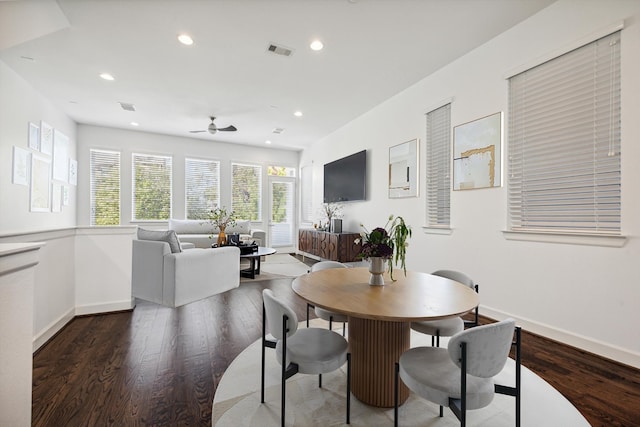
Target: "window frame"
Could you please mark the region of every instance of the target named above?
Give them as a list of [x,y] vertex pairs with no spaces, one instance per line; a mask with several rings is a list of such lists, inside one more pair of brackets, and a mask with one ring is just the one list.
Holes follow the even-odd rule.
[[425,159],[426,163],[425,184],[425,224],[423,228],[425,232],[436,234],[451,234],[451,193],[452,189],[451,180],[452,125],[451,118],[452,100],[447,100],[425,114],[426,142]]
[[[89,197],[90,201],[89,220],[89,224],[92,226],[110,226],[121,225],[122,221],[122,153],[119,151],[94,148],[90,148],[89,153]],[[98,224],[96,221],[95,211],[96,209],[95,205],[96,199],[95,191],[96,179],[94,165],[94,153],[102,153],[103,157],[108,157],[105,155],[112,155],[117,164],[117,223],[111,224]],[[110,195],[110,199],[114,199],[114,195]]]
[[[255,164],[239,162],[231,162],[230,173],[231,177],[230,181],[231,189],[230,193],[231,209],[235,212],[238,219],[247,220],[251,222],[263,222],[263,187],[264,183],[263,174],[263,166],[259,164]],[[258,180],[257,185],[258,194],[257,207],[257,218],[242,218],[243,214],[238,212],[238,208],[234,206],[234,196],[235,174],[235,167],[241,167],[254,168],[257,172],[256,176]]]
[[189,214],[190,204],[189,200],[190,198],[190,193],[189,186],[191,177],[189,163],[189,162],[216,165],[215,175],[213,184],[217,187],[217,199],[212,200],[209,204],[210,206],[205,208],[206,212],[202,212],[202,215],[206,215],[210,210],[220,206],[221,200],[221,184],[220,180],[221,174],[221,162],[218,160],[189,157],[185,157],[185,164],[184,175],[185,173],[184,196],[185,210],[184,214],[186,219],[202,219],[200,216],[192,218]]
[[[173,157],[170,155],[165,155],[145,153],[132,153],[131,158],[131,169],[132,173],[131,180],[131,222],[165,222],[172,218],[173,200]],[[168,192],[168,213],[167,218],[137,218],[136,213],[136,168],[137,164],[136,159],[138,157],[145,157],[149,159],[165,159],[165,166],[168,166],[168,177],[169,181],[168,188],[163,191]]]

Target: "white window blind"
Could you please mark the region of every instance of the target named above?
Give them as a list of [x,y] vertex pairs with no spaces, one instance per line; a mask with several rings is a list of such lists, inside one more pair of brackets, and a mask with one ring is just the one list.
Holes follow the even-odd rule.
[[262,170],[261,166],[232,163],[232,209],[235,213],[237,218],[254,221],[261,221],[262,203]]
[[206,218],[208,213],[220,204],[220,162],[216,161],[185,158],[185,206],[187,219],[199,219]]
[[620,33],[617,32],[528,70],[509,79],[509,211],[512,230],[552,231],[619,234],[621,205],[620,144]]
[[312,203],[312,165],[301,167],[301,221],[306,222],[313,222]]
[[439,227],[446,228],[450,226],[450,200],[451,182],[450,178],[451,156],[451,104],[447,104],[426,114],[426,161],[427,167],[426,178],[427,226],[432,227]]
[[91,149],[90,152],[90,225],[120,225],[120,152]]
[[132,172],[133,176],[132,201],[132,213],[134,221],[147,220],[168,220],[171,216],[172,184],[172,158],[168,156],[164,156],[141,154],[132,154]]

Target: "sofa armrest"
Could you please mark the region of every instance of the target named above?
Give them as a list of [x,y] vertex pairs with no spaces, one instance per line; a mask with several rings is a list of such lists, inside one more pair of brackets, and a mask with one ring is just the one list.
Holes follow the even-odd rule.
[[132,240],[132,296],[157,303],[162,304],[163,302],[162,288],[163,278],[163,264],[164,256],[171,254],[170,247],[168,243],[161,241],[137,240]]
[[257,242],[259,246],[265,246],[266,244],[266,235],[265,231],[258,229],[252,229],[251,232],[251,238]]
[[175,307],[233,289],[239,286],[240,270],[240,250],[236,247],[223,247],[212,249],[195,248],[179,253],[173,253],[165,255],[164,268],[164,288],[163,293],[164,305]]

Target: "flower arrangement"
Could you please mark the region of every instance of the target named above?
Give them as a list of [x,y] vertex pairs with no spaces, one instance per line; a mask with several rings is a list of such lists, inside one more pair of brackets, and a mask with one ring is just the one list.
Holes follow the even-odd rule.
[[323,216],[327,218],[327,226],[330,227],[331,225],[331,220],[334,218],[339,218],[343,215],[341,211],[342,207],[339,203],[323,203],[321,209]]
[[208,213],[207,221],[211,224],[216,226],[222,231],[227,227],[236,225],[235,216],[235,211],[227,211],[225,207],[221,208],[216,207]]
[[359,258],[368,259],[372,257],[380,257],[388,260],[388,267],[391,279],[395,281],[393,277],[393,263],[397,264],[400,260],[400,265],[406,276],[406,268],[405,259],[406,255],[407,239],[411,237],[412,231],[410,227],[406,225],[403,217],[390,215],[387,222],[384,227],[379,227],[375,228],[370,232],[361,224],[364,231],[361,234],[363,243]]

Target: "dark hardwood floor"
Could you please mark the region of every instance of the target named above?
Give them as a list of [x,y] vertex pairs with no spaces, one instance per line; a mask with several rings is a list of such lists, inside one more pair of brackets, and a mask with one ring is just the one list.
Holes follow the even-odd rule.
[[[262,317],[261,289],[268,288],[289,301],[302,321],[306,318],[305,303],[292,292],[289,279],[278,279],[262,282],[242,283],[238,289],[175,309],[140,301],[134,311],[75,318],[56,336],[33,356],[33,426],[210,426],[212,401],[218,382],[233,359],[246,347],[260,337]],[[523,336],[523,364],[538,374],[566,396],[594,426],[640,426],[640,371],[526,332]],[[549,414],[549,426],[553,426],[553,414]]]

